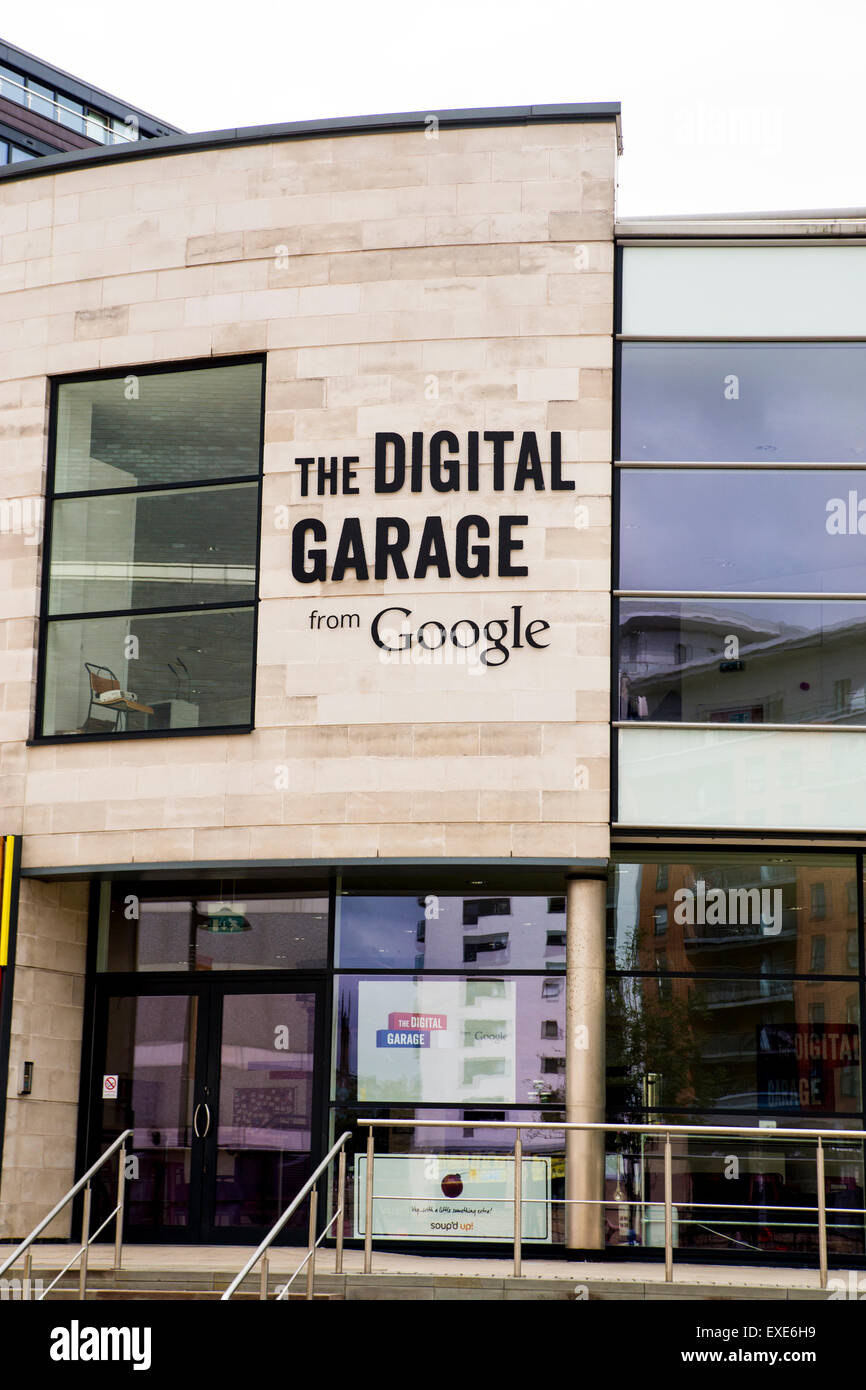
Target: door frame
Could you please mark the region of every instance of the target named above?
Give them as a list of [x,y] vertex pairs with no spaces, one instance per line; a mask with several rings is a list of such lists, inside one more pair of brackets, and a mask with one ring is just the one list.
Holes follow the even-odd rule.
[[[312,1171],[327,1150],[331,1061],[332,975],[327,969],[305,971],[221,971],[217,973],[131,972],[96,975],[92,999],[88,1065],[86,1071],[87,1100],[82,1099],[81,1120],[85,1128],[83,1169],[96,1161],[104,1150],[101,1078],[107,1040],[107,1010],[110,997],[161,996],[199,997],[202,1008],[192,1061],[194,1080],[193,1117],[205,1083],[211,1088],[213,1120],[194,1162],[191,1154],[189,1220],[185,1226],[154,1226],[149,1233],[129,1232],[124,1220],[124,1243],[257,1245],[269,1228],[216,1227],[213,1223],[213,1188],[203,1169],[209,1160],[213,1174],[218,1128],[219,1084],[223,998],[232,995],[308,993],[315,995],[310,1163]],[[275,1243],[290,1245],[306,1241],[306,1231],[284,1229]],[[113,1221],[102,1238],[113,1239]]]

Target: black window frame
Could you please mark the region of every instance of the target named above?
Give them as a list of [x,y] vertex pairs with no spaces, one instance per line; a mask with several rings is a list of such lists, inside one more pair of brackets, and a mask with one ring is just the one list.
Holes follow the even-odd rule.
[[[255,730],[255,712],[261,567],[261,535],[267,354],[260,352],[189,360],[117,366],[49,378],[50,391],[49,404],[48,462],[45,489],[36,696],[31,737],[26,741],[28,746],[56,744],[113,743],[120,740],[235,735],[247,735]],[[255,364],[261,367],[258,466],[257,473],[194,481],[176,485],[183,488],[255,483],[257,487],[257,513],[254,592],[251,600],[239,602],[123,610],[123,616],[141,617],[151,614],[232,609],[252,611],[252,636],[250,686],[250,722],[241,724],[112,731],[110,737],[105,733],[43,734],[48,633],[53,621],[95,619],[105,615],[100,613],[49,615],[49,602],[52,525],[55,501],[92,496],[113,491],[102,488],[59,493],[55,491],[58,396],[62,386],[118,378],[166,375]],[[148,485],[140,490],[171,490],[160,484]]]

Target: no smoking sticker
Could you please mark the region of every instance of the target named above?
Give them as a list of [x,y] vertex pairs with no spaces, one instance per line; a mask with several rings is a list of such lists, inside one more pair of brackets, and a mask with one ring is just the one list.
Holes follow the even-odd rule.
[[116,1098],[118,1086],[118,1076],[116,1075],[104,1075],[102,1085],[102,1099],[111,1099]]

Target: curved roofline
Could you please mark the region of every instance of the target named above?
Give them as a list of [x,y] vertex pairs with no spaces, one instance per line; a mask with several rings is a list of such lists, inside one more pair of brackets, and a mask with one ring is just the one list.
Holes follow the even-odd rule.
[[66,152],[0,167],[0,181],[43,176],[73,168],[85,168],[117,160],[127,160],[291,139],[380,133],[424,128],[434,116],[441,127],[456,128],[560,122],[588,122],[612,120],[616,123],[618,146],[621,153],[620,102],[587,103],[441,110],[320,119],[151,138],[124,145],[102,146],[92,150]]

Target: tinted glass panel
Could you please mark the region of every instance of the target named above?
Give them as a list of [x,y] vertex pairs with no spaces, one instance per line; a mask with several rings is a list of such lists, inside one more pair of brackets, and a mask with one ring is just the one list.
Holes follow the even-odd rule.
[[255,969],[320,969],[327,964],[328,898],[287,893],[248,891],[249,885],[234,885],[229,898],[220,897],[218,885],[202,885],[200,893],[170,893],[164,884],[159,892],[145,892],[115,882],[100,930],[99,969],[110,971],[174,971]]
[[[184,996],[130,996],[109,998],[105,1063],[118,1078],[115,1100],[102,1100],[102,1128],[105,1148],[127,1127],[135,1130],[131,1145],[138,1160],[138,1171],[127,1192],[127,1219],[130,1229],[158,1226],[187,1226],[189,1217],[195,1055],[199,1013],[197,999]],[[105,1190],[114,1175],[105,1167],[96,1181],[97,1205],[102,1197],[106,1217],[114,1204]]]
[[[775,1138],[769,1128],[759,1138],[737,1137],[735,1144],[736,1168],[730,1163],[732,1144],[726,1137],[671,1135],[676,1205],[672,1241],[679,1249],[720,1250],[742,1255],[744,1250],[816,1255],[818,1247],[815,1141]],[[658,1246],[664,1244],[664,1136],[625,1134],[614,1149],[612,1142],[605,1158],[605,1193],[610,1204],[604,1213],[607,1246]],[[854,1141],[825,1140],[825,1160],[828,1249],[841,1255],[863,1252],[863,1216],[849,1209],[863,1207],[863,1148]],[[802,1113],[796,1116],[796,1128],[860,1127],[861,1123]],[[689,1122],[755,1126],[755,1114],[688,1116]],[[658,1112],[644,1116],[646,1120],[659,1121]]]
[[258,489],[255,484],[226,488],[120,494],[56,502],[52,516],[50,613],[117,610],[250,599],[254,596]]
[[251,674],[253,667],[254,609],[246,609],[53,621],[47,631],[43,734],[107,734],[155,729],[217,727],[251,723]]
[[[748,1110],[798,1115],[825,1112],[859,1114],[861,1068],[858,988],[856,982],[800,981],[767,978],[711,979],[623,977],[609,981],[607,1026],[608,1070],[617,1109],[637,1108],[643,1104],[649,1077],[654,1106],[706,1110]],[[820,1023],[813,1012],[819,1004],[824,1011]]]
[[[857,337],[862,335],[866,302],[866,248],[851,241],[822,242],[816,237],[810,245],[712,246],[703,245],[626,247],[623,254],[623,332],[631,335],[669,337],[769,336],[795,338]],[[731,145],[759,144],[765,148],[771,142],[763,112],[731,112]]]
[[58,93],[58,104],[56,112],[56,118],[62,125],[79,133],[84,133],[84,106],[65,94]]
[[657,344],[624,344],[622,350],[620,457],[626,460],[797,462],[862,462],[866,454],[866,344]]
[[[492,1130],[478,1128],[472,1121],[518,1122],[530,1126],[564,1119],[558,1110],[511,1110],[504,1108],[425,1109],[367,1106],[357,1110],[336,1109],[332,1116],[332,1137],[350,1131],[344,1235],[349,1238],[363,1231],[366,1130],[356,1130],[358,1116],[418,1120],[415,1126],[391,1130],[384,1128],[375,1130],[376,1162],[374,1172],[374,1234],[398,1234],[415,1242],[430,1239],[462,1243],[481,1239],[513,1242],[513,1209],[507,1198],[512,1192],[514,1129]],[[531,1240],[564,1241],[565,1230],[563,1198],[565,1172],[564,1133],[531,1128],[522,1131],[524,1158],[524,1234]],[[435,1121],[463,1121],[462,1127],[438,1129]],[[541,1195],[541,1203],[527,1199]]]
[[20,104],[26,104],[25,80],[22,74],[4,65],[0,65],[0,96]]
[[58,391],[55,490],[59,492],[123,488],[257,474],[260,466],[261,364],[250,364],[178,372],[119,376],[92,381],[61,384]]
[[866,724],[866,673],[862,656],[866,625],[866,602],[691,600],[622,600],[619,606],[620,718],[678,722],[812,724]]
[[54,104],[54,90],[29,78],[27,82],[28,90],[28,97],[27,104],[32,111],[49,119],[56,119]]
[[634,470],[620,471],[620,588],[627,589],[722,591],[866,592],[866,473],[850,470]]
[[421,896],[381,896],[341,895],[338,900],[338,963],[344,967],[489,970],[498,968],[547,970],[565,967],[565,905],[563,897],[504,895],[475,896],[437,895]]
[[[336,1099],[343,1102],[456,1102],[465,1104],[563,1103],[565,1082],[564,991],[555,1000],[545,995],[543,978],[524,977],[515,979],[408,977],[361,978],[345,975],[337,980],[336,1023],[337,1052]],[[558,1038],[543,1036],[542,1024],[552,1020],[560,1026]]]
[[615,873],[608,943],[608,966],[620,970],[686,972],[741,972],[761,976],[784,974],[855,976],[859,968],[855,865],[853,857],[779,856],[771,864],[747,857],[709,855],[689,863],[669,861],[664,887],[658,887],[658,862],[618,864]]

